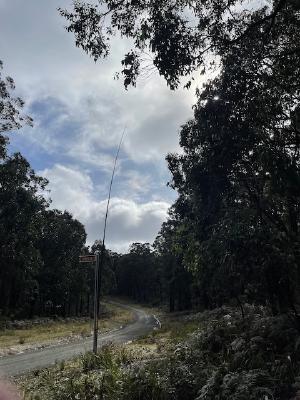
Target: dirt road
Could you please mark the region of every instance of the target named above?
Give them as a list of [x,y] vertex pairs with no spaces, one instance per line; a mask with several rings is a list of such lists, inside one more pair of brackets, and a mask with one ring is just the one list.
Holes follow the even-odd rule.
[[[86,352],[92,349],[92,337],[79,342],[54,346],[40,350],[0,358],[0,377],[12,376],[24,373],[32,370],[46,367],[51,365],[58,361],[66,360],[78,355]],[[133,311],[135,317],[134,322],[121,329],[100,335],[98,339],[98,348],[110,342],[117,343],[125,343],[151,332],[156,327],[158,327],[159,323],[155,317],[146,313],[143,310],[135,308],[131,306],[119,303],[113,303]]]

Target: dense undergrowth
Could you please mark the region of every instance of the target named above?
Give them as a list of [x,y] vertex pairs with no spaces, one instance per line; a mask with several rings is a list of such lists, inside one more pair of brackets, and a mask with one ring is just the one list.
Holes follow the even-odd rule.
[[[162,331],[156,331],[152,335],[137,342],[147,348],[147,344],[156,344],[156,350],[148,355],[137,346],[125,347],[108,346],[101,350],[98,356],[87,354],[69,364],[61,363],[54,368],[39,372],[20,382],[25,394],[25,399],[45,400],[61,400],[72,399],[89,400],[96,399],[119,400],[246,400],[284,400],[296,398],[298,386],[300,390],[300,339],[291,319],[287,316],[270,316],[265,309],[247,306],[244,319],[236,309],[224,308],[193,315],[182,317],[174,323],[163,325]],[[191,327],[199,327],[190,334]]]

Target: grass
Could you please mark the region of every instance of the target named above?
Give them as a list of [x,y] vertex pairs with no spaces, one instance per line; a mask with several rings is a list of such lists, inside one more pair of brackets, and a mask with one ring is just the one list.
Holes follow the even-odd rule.
[[181,315],[175,314],[174,315],[162,312],[155,312],[162,324],[161,329],[157,329],[153,331],[148,335],[139,338],[131,343],[127,346],[129,350],[136,354],[141,358],[149,359],[164,356],[164,355],[173,351],[177,344],[187,339],[190,334],[191,334],[201,327],[200,323],[192,317],[186,320],[186,314],[182,313]]
[[174,344],[187,338],[188,335],[193,332],[200,327],[199,321],[192,319],[186,321],[184,313],[180,316],[172,316],[172,314],[162,314],[160,317],[160,321],[162,325],[161,329],[154,330],[151,335],[145,337],[138,340],[141,343],[151,341],[156,341],[162,339],[168,340]]
[[[195,319],[185,319],[185,315],[170,315],[155,311],[162,323],[162,328],[154,331],[149,335],[145,336],[126,345],[111,345],[103,348],[96,357],[89,353],[85,355],[63,363],[59,363],[55,366],[42,371],[33,372],[16,379],[16,383],[22,392],[25,400],[37,399],[41,400],[52,399],[58,400],[82,398],[82,399],[105,398],[112,400],[123,398],[127,400],[143,398],[143,380],[136,381],[133,375],[127,373],[127,368],[132,369],[135,365],[139,370],[139,365],[143,366],[148,362],[152,362],[161,358],[163,359],[172,353],[176,344],[185,339],[200,326]],[[153,380],[152,395],[145,398],[153,400],[161,399],[160,395],[156,393],[157,388],[155,368],[152,372],[151,366],[145,377],[145,383],[147,388],[149,379]],[[138,393],[137,397],[132,393]]]
[[228,307],[195,314],[160,315],[163,328],[127,345],[110,345],[103,347],[95,357],[91,352],[75,359],[41,371],[36,371],[28,375],[16,378],[15,382],[22,392],[25,400],[89,400],[96,399],[119,400],[188,400],[196,398],[200,400],[229,399],[235,400],[282,399],[291,399],[300,394],[299,384],[300,368],[298,343],[300,335],[287,315],[271,316],[268,310],[253,306],[248,306],[246,318],[242,318],[238,309]]
[[122,365],[131,362],[134,358],[130,352],[123,346],[117,346],[109,345],[103,347],[96,357],[93,353],[87,353],[70,361],[57,363],[55,366],[39,371],[35,371],[27,375],[20,376],[15,378],[15,382],[22,393],[23,400],[60,400],[69,398],[72,399],[90,399],[103,398],[111,400],[115,400],[114,394],[116,392],[123,374]]
[[[20,345],[26,344],[28,345],[38,343],[46,344],[64,338],[68,338],[76,336],[88,336],[92,330],[92,320],[75,320],[71,321],[54,321],[50,323],[37,325],[24,329],[10,329],[0,331],[0,350],[9,348]],[[133,319],[133,315],[131,311],[111,304],[106,304],[107,316],[99,320],[99,332],[106,332],[127,324]]]

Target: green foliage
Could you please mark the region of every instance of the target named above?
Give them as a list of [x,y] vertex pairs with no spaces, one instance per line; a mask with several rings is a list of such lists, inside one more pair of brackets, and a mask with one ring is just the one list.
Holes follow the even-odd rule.
[[130,248],[128,253],[118,257],[115,264],[116,284],[117,282],[116,290],[119,295],[130,297],[137,301],[147,303],[154,301],[159,297],[159,273],[154,255],[152,251],[149,243],[133,243]]
[[[211,54],[221,57],[226,57],[232,48],[242,47],[251,40],[270,46],[279,59],[284,59],[287,55],[285,48],[286,40],[285,33],[290,27],[293,34],[293,42],[295,46],[290,50],[297,53],[297,49],[299,7],[296,1],[280,0],[267,3],[262,1],[257,3],[252,7],[247,7],[247,2],[215,0],[192,2],[188,0],[164,0],[146,1],[142,0],[128,1],[102,0],[97,4],[91,4],[74,0],[73,9],[69,11],[60,9],[60,14],[68,21],[67,31],[74,34],[76,46],[81,48],[95,60],[107,57],[110,52],[110,39],[118,33],[123,37],[130,39],[133,47],[124,57],[122,61],[124,82],[125,87],[136,84],[136,80],[139,74],[146,70],[156,68],[160,75],[164,77],[171,89],[177,88],[181,77],[188,76],[195,71],[203,73],[209,65],[206,55]],[[273,47],[274,37],[278,39],[279,46]],[[191,76],[184,87],[190,88],[191,83]]]
[[40,372],[38,377],[25,381],[26,393],[35,391],[43,399],[78,399],[89,400],[94,398],[116,400],[136,400],[140,399],[155,400],[223,400],[232,399],[236,400],[257,399],[282,400],[291,398],[295,393],[300,372],[299,336],[291,320],[285,315],[274,317],[270,316],[266,309],[260,307],[246,306],[244,319],[237,309],[227,307],[205,312],[191,317],[200,327],[179,342],[171,340],[168,350],[164,350],[159,359],[141,359],[123,347],[107,346],[96,356],[90,352],[63,369],[59,368]]
[[[172,252],[194,276],[201,303],[206,307],[215,307],[234,299],[240,306],[245,300],[270,305],[274,313],[292,310],[298,320],[299,292],[299,206],[300,202],[299,181],[299,130],[295,121],[299,106],[299,49],[295,47],[299,40],[299,12],[283,1],[278,3],[276,20],[266,35],[260,35],[265,30],[248,30],[243,40],[228,48],[222,56],[222,67],[219,76],[207,84],[205,90],[198,94],[198,101],[194,109],[194,118],[182,127],[180,142],[183,152],[179,155],[170,154],[167,158],[172,176],[171,186],[179,192],[179,198],[175,203],[170,214]],[[292,22],[287,26],[279,25],[286,17]],[[167,233],[163,232],[162,239],[168,244]],[[251,17],[256,18],[264,12],[260,10]]]
[[44,221],[43,232],[38,243],[38,247],[44,262],[43,266],[38,276],[38,280],[40,283],[40,297],[41,301],[44,306],[43,312],[54,314],[66,315],[75,312],[71,304],[76,305],[76,300],[79,301],[81,296],[86,296],[89,292],[88,279],[92,280],[92,271],[82,267],[79,263],[79,256],[86,240],[86,234],[84,228],[80,222],[76,220],[66,211],[64,213],[57,210],[45,212]]
[[0,215],[0,243],[2,250],[0,257],[1,266],[0,277],[0,308],[3,314],[18,317],[42,314],[67,314],[66,303],[75,300],[69,297],[71,293],[81,294],[83,269],[79,269],[78,257],[85,241],[86,235],[83,227],[78,221],[74,220],[70,214],[47,210],[48,205],[45,199],[39,194],[45,187],[47,183],[43,178],[37,177],[25,159],[19,153],[4,159],[0,166],[0,203],[2,211]]
[[[299,269],[299,119],[300,11],[297,2],[284,0],[256,3],[256,7],[248,8],[245,2],[213,0],[209,1],[119,1],[103,0],[97,6],[75,1],[72,11],[59,10],[68,23],[67,30],[75,35],[76,44],[97,60],[108,55],[110,38],[118,32],[124,37],[132,39],[134,48],[122,60],[125,87],[136,82],[137,76],[142,72],[144,53],[149,51],[154,66],[173,89],[177,87],[181,78],[195,72],[205,72],[206,55],[211,53],[220,59],[220,72],[217,78],[207,83],[203,92],[197,91],[198,101],[194,108],[194,118],[182,127],[180,142],[183,152],[179,155],[170,154],[167,159],[172,176],[171,186],[178,191],[179,197],[171,210],[169,222],[163,226],[155,245],[158,258],[154,261],[151,274],[165,296],[156,295],[160,302],[168,298],[170,310],[189,307],[194,304],[213,308],[233,299],[242,307],[244,300],[270,305],[274,313],[293,309],[298,320],[300,274]],[[122,287],[120,291],[138,299],[154,297],[144,289],[138,294],[140,283],[136,282],[132,290]],[[140,273],[136,267],[128,268],[132,261],[128,255],[122,268],[129,274],[135,271],[138,282]],[[147,288],[153,283],[147,271]],[[185,87],[192,85],[190,79]]]
[[[1,269],[0,272],[0,307],[5,315],[11,310],[16,313],[25,304],[30,303],[31,298],[35,295],[38,285],[36,279],[37,271],[42,266],[42,261],[36,243],[40,233],[42,217],[42,212],[48,204],[37,192],[43,190],[47,182],[43,178],[37,177],[27,161],[18,153],[4,158],[0,164],[0,202],[1,206],[0,221],[0,245],[2,250],[0,256]],[[21,286],[23,291],[18,291]]]
[[[48,182],[44,178],[37,176],[26,159],[19,153],[7,155],[8,138],[1,133],[20,128],[24,123],[31,124],[33,120],[21,114],[24,103],[21,99],[13,97],[14,83],[11,77],[2,78],[2,62],[0,62],[0,250],[0,315],[10,316],[14,318],[23,317],[32,317],[38,314],[62,314],[79,313],[79,304],[83,304],[82,295],[86,297],[89,290],[87,273],[79,268],[78,257],[85,242],[86,236],[83,226],[67,212],[52,211],[48,209],[49,203],[42,195]],[[74,302],[77,310],[71,310]]]
[[183,310],[191,307],[191,275],[183,266],[180,260],[173,256],[171,250],[171,245],[165,253],[164,250],[169,244],[165,246],[161,243],[165,240],[160,235],[152,246],[148,243],[133,243],[130,247],[128,253],[121,255],[111,253],[111,271],[115,278],[115,285],[110,293],[128,297],[133,299],[138,302],[156,305],[160,305],[168,303],[171,311],[178,310]]
[[3,66],[3,62],[0,60],[0,157],[2,157],[5,144],[5,139],[1,134],[8,131],[14,130],[21,128],[25,124],[32,125],[32,119],[29,117],[22,114],[22,109],[24,106],[24,102],[21,98],[17,97],[13,97],[13,91],[15,88],[15,84],[13,79],[8,76],[4,78],[2,72]]
[[274,399],[287,399],[293,396],[295,378],[300,372],[300,361],[297,347],[298,333],[290,319],[285,316],[271,317],[264,309],[247,306],[245,319],[241,316],[238,310],[226,308],[203,313],[198,316],[197,321],[202,327],[191,335],[189,339],[176,345],[172,354],[165,360],[153,366],[159,376],[166,379],[169,392],[167,399],[223,399],[234,399],[238,400],[267,398]]
[[131,357],[129,353],[125,355],[124,350],[108,346],[106,346],[96,355],[89,353],[82,355],[76,364],[69,366],[64,365],[64,369],[58,366],[53,370],[46,370],[39,373],[32,383],[26,385],[25,394],[25,399],[33,399],[32,394],[40,396],[42,398],[62,400],[67,398],[72,399],[79,399],[86,400],[94,398],[115,400],[119,398],[120,393],[122,393],[122,376],[123,372],[121,367],[122,363],[128,362]]

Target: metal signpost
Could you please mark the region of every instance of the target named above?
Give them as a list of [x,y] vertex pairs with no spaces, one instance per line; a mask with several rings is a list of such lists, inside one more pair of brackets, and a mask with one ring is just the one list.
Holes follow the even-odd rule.
[[94,290],[94,322],[93,343],[93,351],[96,355],[97,351],[98,331],[98,320],[99,298],[99,253],[98,251],[93,255],[88,255],[80,256],[79,258],[79,262],[82,263],[95,263],[95,269]]

